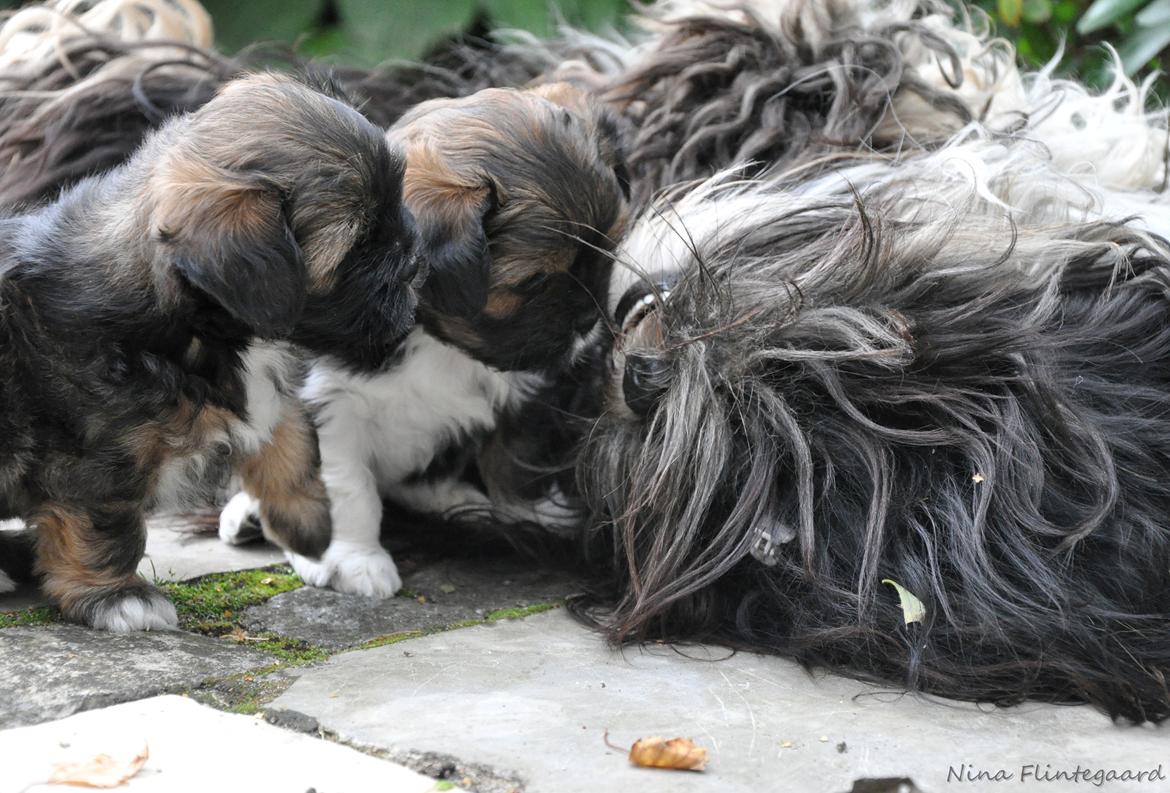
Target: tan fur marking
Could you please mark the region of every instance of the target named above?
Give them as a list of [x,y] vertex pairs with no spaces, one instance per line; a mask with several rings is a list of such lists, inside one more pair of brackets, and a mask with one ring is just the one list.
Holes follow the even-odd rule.
[[121,573],[110,570],[104,560],[95,557],[104,547],[95,536],[90,518],[83,513],[62,505],[45,505],[31,516],[29,521],[37,530],[37,553],[36,572],[43,577],[43,591],[67,612],[96,589],[114,590],[138,583],[141,579],[134,573]]
[[274,430],[270,441],[241,465],[240,474],[245,490],[260,501],[261,520],[267,530],[286,544],[324,531],[326,544],[330,530],[329,501],[316,464],[315,432],[306,416],[299,407],[288,409]]

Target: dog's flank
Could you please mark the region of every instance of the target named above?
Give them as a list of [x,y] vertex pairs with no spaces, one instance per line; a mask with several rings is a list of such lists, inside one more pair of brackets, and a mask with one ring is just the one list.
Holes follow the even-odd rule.
[[134,572],[144,550],[144,510],[222,485],[233,464],[260,490],[281,492],[262,516],[268,536],[303,554],[321,553],[330,537],[327,500],[318,480],[315,437],[290,387],[296,365],[285,338],[354,366],[379,366],[411,327],[417,267],[410,214],[400,205],[403,163],[390,152],[380,131],[344,104],[280,77],[258,76],[229,85],[201,111],[165,124],[125,166],[82,182],[39,211],[0,220],[0,356],[6,376],[0,383],[0,503],[31,526],[36,534],[36,567],[45,590],[69,618],[112,630],[174,626],[174,610]]

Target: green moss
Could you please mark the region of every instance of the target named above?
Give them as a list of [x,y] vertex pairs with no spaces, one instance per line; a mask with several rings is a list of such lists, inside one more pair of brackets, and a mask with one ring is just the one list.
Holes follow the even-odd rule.
[[557,608],[561,605],[558,601],[553,603],[534,604],[529,606],[500,609],[489,613],[486,618],[487,623],[505,619],[518,619],[527,617]]
[[368,649],[395,644],[400,642],[458,629],[480,626],[504,619],[519,619],[560,607],[561,602],[552,602],[521,607],[505,608],[491,612],[481,619],[469,619],[445,625],[421,629],[404,631],[376,638],[351,648],[347,651]]
[[357,646],[352,648],[354,650],[364,650],[398,643],[407,640],[422,637],[438,631],[444,630],[444,628],[420,630],[412,630],[404,631],[372,639]]
[[249,646],[270,653],[283,661],[285,666],[297,666],[326,660],[330,654],[328,650],[303,641],[273,634],[262,634],[257,636],[261,641],[249,641]]
[[296,589],[304,584],[286,565],[269,568],[216,574],[185,582],[166,582],[159,585],[177,608],[181,627],[187,630],[219,636],[230,631],[237,625],[238,612],[250,606],[262,603],[276,595]]
[[31,626],[51,624],[59,621],[60,613],[53,607],[35,607],[17,611],[0,612],[0,629],[21,626]]

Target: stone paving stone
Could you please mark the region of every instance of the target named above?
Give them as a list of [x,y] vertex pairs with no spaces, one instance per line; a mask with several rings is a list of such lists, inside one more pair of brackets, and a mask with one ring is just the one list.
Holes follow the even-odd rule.
[[[527,793],[595,793],[601,791],[732,793],[765,790],[844,793],[860,778],[910,777],[927,793],[949,790],[997,791],[1010,788],[1061,793],[1080,788],[1108,791],[1170,790],[1170,782],[1104,784],[1020,783],[1025,763],[1071,771],[1078,765],[1136,771],[1159,768],[1170,778],[1169,729],[1116,727],[1091,708],[1032,705],[997,710],[897,694],[838,677],[811,677],[790,661],[713,648],[653,646],[616,651],[559,610],[530,618],[436,634],[398,644],[337,655],[324,665],[306,670],[272,706],[306,714],[347,742],[398,752],[435,752],[519,774]],[[709,769],[701,774],[632,768],[623,753],[603,744],[604,731],[620,747],[646,736],[691,737],[709,750]],[[1015,778],[1002,783],[947,781],[951,768],[956,774],[1004,770]]]
[[73,713],[193,687],[208,678],[231,675],[273,663],[274,657],[228,641],[180,632],[158,632],[115,634],[69,625],[0,629],[0,728],[25,725],[68,716]]
[[321,739],[273,727],[254,717],[224,714],[179,696],[163,696],[80,714],[64,720],[0,733],[0,755],[5,761],[0,777],[0,793],[51,793],[65,788],[36,784],[47,779],[56,763],[84,760],[101,753],[131,757],[146,743],[149,753],[145,766],[120,789],[140,793],[177,793],[181,791],[264,791],[268,793],[304,793],[309,790],[331,793],[424,793],[435,790],[435,781],[406,768]]
[[149,580],[180,581],[215,573],[258,568],[285,562],[284,553],[270,543],[262,542],[241,546],[233,546],[220,541],[214,529],[217,513],[197,516],[156,516],[149,521],[146,554],[138,569],[141,574]]
[[372,639],[406,631],[443,627],[468,620],[480,619],[499,609],[529,606],[558,600],[575,591],[579,584],[563,573],[535,569],[533,565],[516,559],[489,558],[482,560],[448,560],[425,564],[404,577],[404,591],[410,594],[382,600],[366,598],[308,587],[279,595],[244,612],[242,623],[251,632],[269,631],[334,650],[354,646]]

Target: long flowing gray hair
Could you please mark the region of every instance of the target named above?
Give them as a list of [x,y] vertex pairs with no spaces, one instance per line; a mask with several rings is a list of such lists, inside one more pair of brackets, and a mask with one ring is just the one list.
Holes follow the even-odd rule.
[[[1025,698],[1092,702],[1114,716],[1158,722],[1170,716],[1170,488],[1170,245],[1150,229],[1170,233],[1170,208],[1159,194],[1100,190],[1055,169],[1052,152],[1036,142],[973,129],[941,151],[904,158],[815,163],[763,180],[714,179],[642,216],[620,252],[640,272],[616,286],[653,294],[640,312],[619,314],[603,413],[586,436],[577,474],[591,517],[593,545],[611,579],[573,608],[619,642],[657,638],[713,641],[791,656],[806,664],[954,698],[1009,704]],[[896,581],[925,605],[925,619],[907,624],[895,589],[882,580]],[[1140,210],[1140,220],[1117,215],[1118,208]]]

